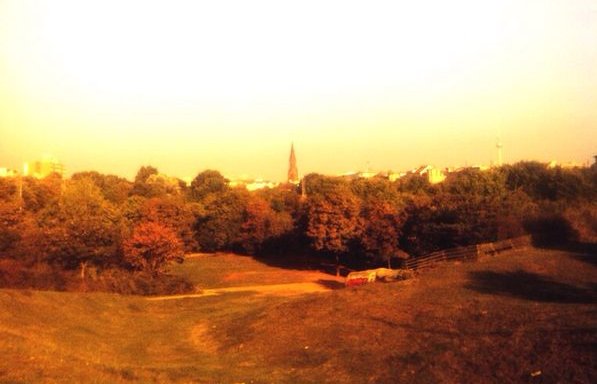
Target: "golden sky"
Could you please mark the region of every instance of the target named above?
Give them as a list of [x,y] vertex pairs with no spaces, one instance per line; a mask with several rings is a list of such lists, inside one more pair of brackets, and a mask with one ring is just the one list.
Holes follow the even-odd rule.
[[231,176],[248,175],[282,181],[286,174],[290,143],[294,141],[300,173],[316,172],[333,174],[356,170],[405,170],[427,162],[439,166],[486,164],[496,160],[495,140],[501,135],[506,163],[525,159],[587,162],[597,153],[597,4],[594,0],[398,1],[264,1],[0,0],[0,166],[19,167],[21,162],[49,153],[63,161],[69,172],[91,169],[131,177],[141,165],[152,164],[165,173],[179,177],[192,176],[209,167]]

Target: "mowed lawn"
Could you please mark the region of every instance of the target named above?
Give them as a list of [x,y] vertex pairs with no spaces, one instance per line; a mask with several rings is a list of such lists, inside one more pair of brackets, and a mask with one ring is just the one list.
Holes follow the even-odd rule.
[[[444,264],[423,272],[412,280],[296,296],[264,296],[246,292],[164,301],[149,301],[144,298],[92,293],[87,294],[8,290],[0,290],[0,382],[79,382],[112,383],[146,382],[209,383],[453,383],[592,383],[597,382],[597,269],[595,256],[560,251],[528,249],[464,264]],[[240,255],[197,256],[174,270],[195,280],[201,288],[300,282],[320,279],[319,275],[302,271],[281,271]]]

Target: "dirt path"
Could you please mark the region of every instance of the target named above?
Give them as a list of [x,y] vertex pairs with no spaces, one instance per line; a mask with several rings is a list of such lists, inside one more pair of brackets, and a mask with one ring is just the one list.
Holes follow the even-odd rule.
[[332,284],[324,284],[316,282],[301,282],[299,283],[273,284],[263,285],[257,285],[233,287],[208,289],[204,289],[201,293],[160,296],[150,297],[146,300],[155,301],[172,300],[188,298],[197,298],[218,295],[231,292],[254,292],[260,295],[291,296],[309,293],[315,293],[328,292],[343,285],[339,282]]

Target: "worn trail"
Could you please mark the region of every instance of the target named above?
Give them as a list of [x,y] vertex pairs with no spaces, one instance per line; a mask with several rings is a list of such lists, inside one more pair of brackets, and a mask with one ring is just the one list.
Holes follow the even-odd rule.
[[287,296],[291,296],[309,293],[318,293],[330,291],[333,289],[323,284],[315,282],[302,282],[300,283],[272,284],[264,285],[256,285],[233,287],[206,289],[199,293],[148,297],[147,300],[154,301],[173,300],[189,298],[197,298],[224,294],[234,292],[252,292],[263,295]]

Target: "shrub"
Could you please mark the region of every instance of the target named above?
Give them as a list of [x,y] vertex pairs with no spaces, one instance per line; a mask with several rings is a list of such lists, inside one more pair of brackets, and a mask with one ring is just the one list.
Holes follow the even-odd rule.
[[578,240],[585,243],[597,243],[597,205],[591,204],[585,204],[578,207],[568,208],[564,213],[565,219],[569,222],[572,229],[578,233]]
[[574,229],[569,220],[561,214],[557,213],[546,213],[530,219],[526,223],[526,228],[532,235],[534,244],[542,246],[549,245],[559,245],[568,243],[578,241],[579,235],[578,231]]
[[85,284],[80,286],[87,291],[100,291],[131,295],[162,295],[177,294],[195,292],[195,287],[191,282],[181,277],[164,274],[157,276],[142,272],[133,272],[121,269],[114,268],[101,271],[92,278],[85,281]]
[[53,267],[47,264],[39,263],[30,266],[18,260],[12,259],[0,259],[0,288],[7,288],[49,290],[53,290],[62,291],[67,289],[67,282],[74,277],[73,273],[60,270]]
[[155,222],[145,222],[136,227],[133,231],[131,237],[126,240],[123,245],[125,261],[131,265],[134,269],[145,272],[155,277],[164,272],[168,265],[172,261],[176,261],[181,263],[184,259],[184,248],[182,242],[172,230]]

